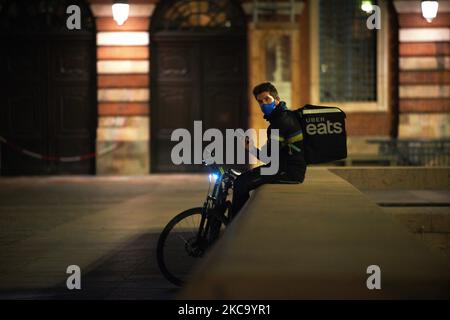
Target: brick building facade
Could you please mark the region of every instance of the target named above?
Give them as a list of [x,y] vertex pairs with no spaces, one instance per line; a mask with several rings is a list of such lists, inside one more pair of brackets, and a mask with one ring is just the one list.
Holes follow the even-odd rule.
[[[368,143],[369,139],[394,137],[405,138],[438,139],[450,136],[450,0],[439,1],[438,17],[428,24],[421,15],[420,0],[378,1],[381,11],[381,29],[370,31],[375,34],[376,48],[374,55],[376,67],[372,72],[375,98],[369,101],[322,101],[321,80],[328,66],[322,62],[321,47],[326,41],[320,30],[320,5],[326,5],[323,0],[294,1],[293,7],[289,7],[290,1],[276,1],[286,5],[286,9],[275,10],[269,14],[255,11],[255,5],[263,1],[231,1],[242,12],[244,17],[235,17],[239,23],[243,23],[245,32],[241,39],[247,44],[234,51],[245,55],[239,68],[239,78],[229,78],[231,82],[241,81],[245,93],[237,100],[227,100],[228,105],[239,103],[235,110],[243,119],[234,121],[223,107],[212,107],[215,97],[203,96],[208,107],[196,116],[213,113],[216,118],[250,128],[263,128],[267,126],[251,93],[251,88],[262,81],[271,80],[279,89],[282,97],[293,108],[309,103],[326,105],[332,103],[343,109],[347,115],[349,154],[362,156],[378,153],[377,145]],[[130,0],[130,12],[128,20],[119,27],[112,18],[111,0],[86,0],[95,19],[97,99],[96,157],[95,170],[96,174],[144,174],[161,171],[158,145],[153,142],[168,134],[160,126],[163,108],[162,93],[151,92],[157,88],[149,79],[160,79],[151,72],[164,65],[164,54],[152,48],[154,36],[150,30],[155,19],[164,20],[164,10],[168,11],[177,2],[150,0]],[[178,109],[164,111],[180,119],[190,117],[181,104]],[[202,80],[205,86],[221,80],[219,74],[212,80]],[[357,32],[354,25],[355,36],[371,36],[364,30]],[[223,92],[216,95],[220,101],[228,99]],[[343,63],[352,64],[352,59],[345,54]],[[232,61],[226,60],[223,65],[235,68]],[[182,68],[165,72],[191,72]],[[194,55],[194,64],[202,59]],[[221,66],[218,58],[212,65]],[[201,95],[207,95],[207,90],[202,90]],[[102,154],[108,148],[113,151]],[[158,59],[158,65],[151,64]]]

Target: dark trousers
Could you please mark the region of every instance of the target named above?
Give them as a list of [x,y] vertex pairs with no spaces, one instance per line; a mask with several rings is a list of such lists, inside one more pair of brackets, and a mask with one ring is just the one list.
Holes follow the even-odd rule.
[[278,174],[272,175],[261,175],[261,168],[269,165],[263,165],[244,172],[238,177],[234,183],[233,192],[233,198],[230,213],[231,218],[235,217],[239,211],[245,204],[249,197],[249,192],[254,189],[255,189],[264,184],[271,183],[275,183],[280,180],[286,180],[303,182],[306,168],[298,167],[288,167],[284,170],[280,169]]

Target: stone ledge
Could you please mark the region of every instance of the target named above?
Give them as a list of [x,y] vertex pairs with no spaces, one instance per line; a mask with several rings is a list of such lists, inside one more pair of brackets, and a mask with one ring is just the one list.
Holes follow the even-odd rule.
[[361,190],[365,189],[370,190],[403,190],[407,189],[412,190],[435,189],[450,189],[450,167],[350,167],[348,168],[330,168],[330,171],[334,173],[348,181],[356,187]]
[[[224,236],[197,267],[191,279],[179,297],[189,299],[365,299],[450,298],[450,264],[445,255],[432,251],[348,182],[326,169],[312,168],[307,171],[306,183],[299,185],[265,185],[256,191],[251,202],[226,231]],[[369,276],[366,272],[367,267],[374,264],[380,266],[382,290],[367,290],[366,281]]]

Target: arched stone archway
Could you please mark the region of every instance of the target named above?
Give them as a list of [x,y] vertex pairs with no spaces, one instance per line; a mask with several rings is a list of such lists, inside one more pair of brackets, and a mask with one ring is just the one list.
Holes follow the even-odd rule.
[[[66,1],[43,0],[39,1],[9,0],[0,0],[0,38],[3,45],[0,54],[0,135],[11,144],[34,153],[27,153],[3,144],[1,152],[1,175],[95,174],[95,140],[97,121],[96,84],[95,21],[89,8],[85,1],[74,0]],[[81,10],[81,30],[68,30],[66,24],[69,15],[65,11],[69,5],[77,5]],[[91,154],[90,158],[79,161],[59,161],[59,157],[83,156]],[[37,156],[49,156],[43,159]]]
[[229,128],[248,128],[247,95],[247,47],[245,14],[237,1],[223,0],[206,1],[188,0],[177,0],[175,1],[159,1],[151,20],[150,33],[150,86],[151,104],[150,108],[151,126],[151,172],[196,171],[199,166],[181,165],[175,166],[171,161],[170,154],[174,143],[170,141],[171,132],[178,128],[186,128],[192,132],[194,120],[202,120],[204,129],[215,128],[222,130]]

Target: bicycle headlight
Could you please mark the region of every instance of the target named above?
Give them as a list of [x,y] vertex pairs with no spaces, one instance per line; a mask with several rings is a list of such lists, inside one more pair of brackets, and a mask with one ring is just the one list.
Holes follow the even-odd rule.
[[215,173],[211,173],[213,174],[209,174],[209,180],[210,182],[215,181],[218,179],[219,175]]

